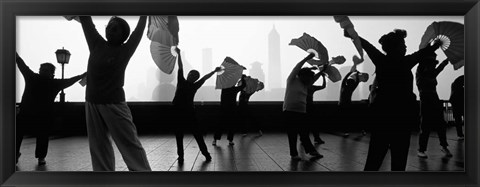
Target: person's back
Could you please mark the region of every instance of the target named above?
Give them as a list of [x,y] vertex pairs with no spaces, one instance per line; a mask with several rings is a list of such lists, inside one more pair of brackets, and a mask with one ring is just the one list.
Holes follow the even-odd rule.
[[16,142],[17,162],[21,154],[20,149],[24,134],[29,131],[36,135],[37,139],[35,157],[39,159],[39,165],[46,164],[45,158],[48,150],[48,138],[53,121],[54,109],[54,101],[56,96],[60,91],[72,85],[86,75],[85,73],[71,78],[63,79],[54,79],[55,66],[50,63],[44,63],[40,65],[39,73],[35,73],[28,67],[20,56],[16,53],[16,63],[25,80],[25,88],[20,105],[20,111],[17,117]]
[[355,90],[359,84],[360,82],[358,77],[358,75],[359,72],[354,71],[356,72],[350,72],[346,75],[342,81],[341,87],[340,90],[339,105],[342,105],[340,106],[351,104],[352,99],[352,95]]
[[237,95],[240,91],[240,89],[238,87],[234,86],[233,87],[222,89],[221,94],[221,104],[222,108],[229,109],[231,109],[237,106],[237,100],[236,102]]
[[80,16],[80,20],[85,36],[90,53],[88,64],[88,70],[85,107],[86,109],[86,117],[90,151],[92,159],[92,166],[94,171],[115,171],[115,155],[109,137],[111,136],[121,153],[127,166],[130,171],[151,171],[145,151],[138,137],[137,132],[130,109],[126,103],[124,89],[123,91],[125,69],[127,65],[141,40],[146,24],[146,16],[140,16],[139,20],[135,29],[130,36],[130,29],[127,22],[121,18],[117,17],[112,17],[109,22],[106,29],[105,28],[107,41],[97,31],[90,16]]
[[22,113],[26,113],[32,115],[37,115],[41,116],[46,115],[52,115],[54,102],[56,96],[61,89],[54,79],[45,78],[37,74],[35,74],[25,81],[25,88],[20,105]]
[[287,85],[285,93],[284,101],[283,106],[283,111],[291,111],[295,112],[306,113],[306,109],[308,90],[308,85],[303,84],[298,77],[293,77],[293,78],[287,81]]
[[[86,101],[96,103],[100,103],[104,104],[109,103],[117,103],[125,101],[125,94],[123,88],[125,75],[125,70],[141,39],[144,27],[138,25],[126,42],[124,43],[130,33],[129,32],[128,24],[126,22],[123,24],[126,35],[122,41],[114,41],[115,38],[112,36],[114,39],[106,40],[96,30],[90,17],[80,17],[80,18],[90,51],[87,70],[89,72],[87,76],[88,83],[86,89]],[[108,32],[118,32],[119,29],[111,31],[107,27]],[[121,27],[117,22],[117,24],[111,27]],[[116,18],[115,16],[111,21]],[[107,36],[108,39],[110,35]]]
[[179,80],[177,84],[177,88],[176,89],[174,98],[172,104],[179,107],[193,108],[194,106],[194,98],[196,93],[199,88],[198,86],[197,86],[193,83],[183,80]]
[[464,97],[464,75],[462,75],[455,79],[451,86],[451,91],[450,102],[457,104],[461,104],[463,109]]

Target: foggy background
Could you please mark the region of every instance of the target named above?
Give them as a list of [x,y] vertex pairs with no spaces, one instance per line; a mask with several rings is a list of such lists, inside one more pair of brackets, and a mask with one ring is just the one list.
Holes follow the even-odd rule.
[[[221,64],[225,57],[229,56],[248,69],[243,72],[265,83],[265,89],[253,95],[250,101],[283,101],[286,79],[294,65],[308,54],[296,46],[289,46],[291,39],[298,38],[305,32],[319,40],[327,48],[330,58],[341,54],[348,60],[342,65],[336,65],[344,77],[353,65],[352,56],[358,54],[352,42],[343,36],[343,31],[331,16],[179,16],[180,31],[179,36],[179,47],[182,51],[182,58],[184,62],[185,75],[192,69],[198,70],[202,76]],[[67,21],[63,16],[17,16],[16,25],[16,50],[34,72],[38,72],[41,63],[50,62],[57,67],[55,77],[61,79],[61,65],[56,62],[55,51],[63,47],[72,53],[69,64],[65,65],[65,77],[67,78],[81,74],[86,71],[89,52],[80,23],[73,21]],[[141,42],[126,69],[124,89],[127,101],[172,101],[175,90],[177,67],[170,76],[160,71],[155,64],[150,53],[150,41],[146,36],[148,22]],[[349,16],[357,32],[381,51],[378,40],[381,36],[397,28],[407,30],[407,54],[417,51],[422,36],[427,27],[434,21],[454,21],[464,24],[463,16]],[[450,86],[456,77],[464,74],[464,68],[455,71],[449,64],[437,79],[439,83],[437,88],[440,99],[447,100],[450,95]],[[374,66],[365,52],[365,61],[358,67],[359,71],[368,73],[371,77],[367,83],[361,83],[352,95],[352,100],[368,99],[368,86],[373,81]],[[220,101],[220,90],[214,90],[216,76],[214,74],[198,91],[195,98],[196,101]],[[315,92],[314,101],[338,101],[341,81],[334,83],[327,80],[327,89]],[[85,102],[85,87],[76,84],[65,90],[67,102]],[[110,17],[104,16],[94,16],[93,20],[100,34],[105,37],[105,29]],[[16,101],[20,102],[24,87],[23,78],[17,67],[16,84]],[[138,22],[138,16],[121,16],[129,23],[132,32]],[[437,58],[440,62],[446,58],[441,50],[437,50]],[[418,90],[414,85],[414,90],[418,97]],[[315,84],[322,84],[321,79]]]

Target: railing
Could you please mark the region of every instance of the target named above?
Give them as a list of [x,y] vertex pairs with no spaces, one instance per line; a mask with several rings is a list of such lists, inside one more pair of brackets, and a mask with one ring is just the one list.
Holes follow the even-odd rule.
[[453,124],[454,122],[453,113],[451,103],[447,100],[443,100],[443,108],[444,120],[449,124]]

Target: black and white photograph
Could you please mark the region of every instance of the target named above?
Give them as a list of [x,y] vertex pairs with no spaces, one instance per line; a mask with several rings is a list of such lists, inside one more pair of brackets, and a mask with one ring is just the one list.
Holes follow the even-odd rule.
[[465,172],[467,163],[465,141],[468,129],[465,125],[465,72],[469,64],[465,62],[465,16],[426,15],[406,16],[383,15],[365,16],[359,15],[281,16],[103,15],[20,15],[15,17],[15,101],[16,105],[15,128],[15,171],[28,172],[95,172],[99,171],[122,172],[321,172]]

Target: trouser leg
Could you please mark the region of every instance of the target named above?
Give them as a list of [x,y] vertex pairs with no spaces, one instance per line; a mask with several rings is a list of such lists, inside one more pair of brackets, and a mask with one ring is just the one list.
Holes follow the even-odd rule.
[[439,124],[437,125],[439,125],[437,129],[437,133],[439,138],[440,144],[443,147],[447,147],[448,145],[446,133],[446,124],[442,122]]
[[209,153],[206,145],[202,134],[201,133],[197,131],[193,131],[193,135],[198,145],[200,150],[203,155],[208,155]]
[[404,132],[395,132],[390,134],[391,140],[391,167],[392,171],[405,171],[406,167],[409,149],[410,143],[410,134],[409,130]]
[[220,140],[222,135],[222,133],[220,129],[217,129],[214,134],[214,140]]
[[421,129],[419,137],[419,147],[418,151],[423,152],[427,150],[428,142],[430,133],[430,129],[428,128],[426,124],[422,124],[421,127]]
[[103,118],[99,110],[98,109],[97,105],[86,102],[85,104],[86,112],[86,116],[87,132],[88,136],[90,153],[92,162],[93,171],[115,171],[115,159],[113,147],[109,138],[108,133],[107,127]]
[[234,131],[230,129],[229,131],[228,129],[227,138],[229,141],[233,141],[234,137]]
[[297,145],[297,136],[298,132],[295,131],[290,129],[287,133],[288,137],[290,153],[290,156],[298,156]]
[[182,131],[178,130],[175,133],[177,148],[177,154],[178,156],[183,158],[184,156],[183,142],[184,134]]
[[36,136],[36,145],[35,154],[35,158],[45,158],[47,154],[48,150],[49,137],[47,132],[39,132]]
[[309,136],[308,131],[304,130],[300,130],[299,135],[300,135],[300,139],[301,143],[304,148],[306,153],[312,153],[317,152],[310,140]]
[[368,153],[366,162],[364,170],[367,171],[378,171],[380,168],[384,158],[387,152],[389,147],[389,143],[386,139],[385,135],[382,134],[385,132],[373,131],[375,132],[371,132],[371,137],[370,139]]
[[129,108],[126,103],[121,103],[119,104],[113,104],[103,108],[102,113],[106,122],[108,128],[111,134],[112,138],[117,146],[127,166],[130,171],[151,171],[145,151],[138,137],[136,128]]

